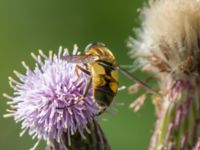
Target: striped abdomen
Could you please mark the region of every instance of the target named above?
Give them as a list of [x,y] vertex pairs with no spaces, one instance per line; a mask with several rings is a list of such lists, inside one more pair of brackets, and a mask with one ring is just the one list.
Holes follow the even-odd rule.
[[101,107],[105,109],[107,107],[112,103],[114,97],[117,93],[118,89],[118,70],[116,70],[113,64],[104,61],[100,61],[100,60],[90,66],[91,69],[92,81],[94,99],[98,104]]

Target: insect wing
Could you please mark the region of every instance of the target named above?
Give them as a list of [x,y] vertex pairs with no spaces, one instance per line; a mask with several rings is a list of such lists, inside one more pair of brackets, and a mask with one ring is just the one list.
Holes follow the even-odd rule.
[[152,88],[145,82],[136,77],[136,76],[128,71],[122,67],[118,65],[117,66],[117,67],[121,73],[128,77],[129,79],[133,80],[138,83],[140,84],[148,90],[157,95],[161,97],[162,97],[162,95],[156,91],[156,90]]
[[90,63],[94,63],[97,59],[98,61],[98,56],[92,55],[67,55],[69,56],[64,56],[63,55],[62,60],[64,60],[70,63],[81,63],[85,64]]

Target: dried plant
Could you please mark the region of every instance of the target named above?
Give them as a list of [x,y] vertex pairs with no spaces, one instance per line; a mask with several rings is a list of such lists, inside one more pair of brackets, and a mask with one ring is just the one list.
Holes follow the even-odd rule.
[[[151,141],[149,149],[156,150],[171,150],[178,149],[189,150],[198,146],[197,142],[200,135],[200,1],[196,0],[155,0],[149,2],[141,11],[141,22],[142,20],[141,28],[136,29],[137,37],[129,39],[129,46],[131,49],[130,53],[132,58],[136,59],[136,64],[140,64],[141,70],[151,74],[157,84],[154,88],[158,91],[160,96],[153,95],[152,99],[155,106],[157,117],[156,126]],[[136,110],[138,109],[138,105],[142,104],[147,95],[149,95],[149,90],[139,98],[140,103],[137,101],[130,105]]]

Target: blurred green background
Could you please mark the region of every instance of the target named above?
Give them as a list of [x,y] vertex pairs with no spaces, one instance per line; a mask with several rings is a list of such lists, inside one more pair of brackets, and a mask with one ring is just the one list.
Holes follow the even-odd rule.
[[[133,26],[139,25],[137,9],[143,5],[144,1],[128,0],[119,1],[113,0],[103,0],[99,1],[91,0],[60,0],[56,1],[50,0],[36,0],[32,1],[22,0],[0,0],[0,69],[0,93],[12,93],[11,89],[8,84],[7,76],[13,76],[13,70],[17,70],[24,72],[20,62],[24,60],[31,66],[33,66],[33,59],[31,59],[30,52],[37,52],[38,48],[46,52],[51,49],[56,51],[60,45],[71,49],[76,42],[82,50],[88,43],[96,41],[104,42],[113,52],[116,56],[119,63],[122,64],[131,64],[132,62],[128,57],[126,44],[129,35],[133,35],[132,30]],[[114,113],[103,116],[109,121],[101,121],[101,124],[113,150],[143,150],[147,149],[154,124],[154,112],[153,107],[150,101],[147,101],[140,111],[136,113],[129,109],[129,105],[136,96],[131,95],[130,96],[126,90],[119,93],[115,100],[117,102],[123,102],[125,106],[116,106],[118,112],[112,111]],[[1,95],[0,122],[0,150],[26,150],[32,147],[35,142],[27,134],[21,138],[19,138],[20,124],[16,124],[13,119],[14,118],[5,119],[1,116],[5,113],[6,105],[6,100]],[[128,86],[134,83],[122,75],[120,77],[120,84]],[[41,143],[37,150],[43,150],[46,144]],[[143,77],[140,74],[136,73],[139,77]]]

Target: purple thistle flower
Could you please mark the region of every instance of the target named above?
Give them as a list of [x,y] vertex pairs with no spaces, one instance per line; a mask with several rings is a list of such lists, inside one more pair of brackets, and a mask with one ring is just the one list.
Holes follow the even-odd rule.
[[[86,128],[87,131],[87,125],[92,121],[98,113],[98,109],[97,104],[93,101],[92,92],[91,88],[83,101],[78,101],[81,97],[83,93],[85,87],[90,77],[84,73],[80,71],[76,72],[76,64],[69,63],[61,59],[62,56],[69,55],[67,50],[62,51],[61,47],[57,55],[50,51],[47,57],[40,49],[38,57],[34,53],[30,54],[32,55],[36,62],[35,67],[32,71],[23,61],[22,63],[26,70],[26,74],[22,74],[14,70],[15,75],[18,77],[19,81],[14,80],[13,78],[9,77],[9,81],[10,85],[13,90],[13,97],[6,94],[3,96],[10,100],[6,103],[10,106],[10,110],[7,110],[8,114],[4,115],[4,117],[13,117],[17,122],[21,122],[22,131],[20,134],[21,137],[26,131],[34,138],[37,137],[38,141],[32,149],[35,149],[41,139],[48,141],[56,140],[59,143],[61,143],[62,132],[68,135],[68,143],[70,146],[70,136],[78,132],[83,138],[84,136],[83,132]],[[74,46],[73,54],[77,54],[78,50],[77,46]]]

